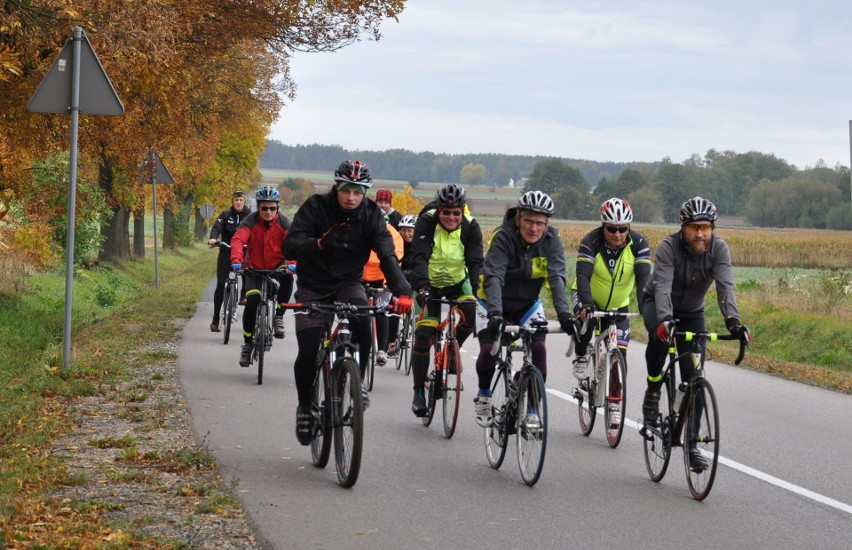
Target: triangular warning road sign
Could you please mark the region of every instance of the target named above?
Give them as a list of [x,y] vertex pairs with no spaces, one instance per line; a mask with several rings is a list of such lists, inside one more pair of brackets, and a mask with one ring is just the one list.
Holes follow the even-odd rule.
[[[156,184],[174,183],[173,177],[168,170],[155,150],[151,150],[149,154],[145,158],[142,163],[138,180],[139,184],[147,184],[152,183],[152,176],[156,176]],[[153,159],[153,173],[152,170],[152,157]]]
[[[122,115],[124,108],[90,43],[85,34],[81,32],[79,99],[79,113],[98,115]],[[74,38],[68,40],[49,71],[45,76],[28,104],[28,110],[32,112],[63,113],[70,113],[72,97],[73,60]]]

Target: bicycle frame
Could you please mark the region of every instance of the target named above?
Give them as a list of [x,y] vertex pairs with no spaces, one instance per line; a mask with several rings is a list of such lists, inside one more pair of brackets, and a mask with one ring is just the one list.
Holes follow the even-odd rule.
[[[458,399],[462,389],[461,379],[462,369],[460,357],[455,360],[456,373],[450,373],[450,365],[451,355],[456,354],[458,349],[458,344],[456,332],[457,326],[465,320],[464,314],[459,306],[465,302],[459,300],[446,298],[437,298],[429,300],[449,307],[447,314],[438,324],[435,335],[433,361],[434,369],[426,382],[427,400],[427,414],[422,419],[423,426],[429,426],[433,420],[437,399],[443,399],[444,436],[451,439],[455,430],[458,414]],[[427,310],[425,307],[421,312],[421,320]]]

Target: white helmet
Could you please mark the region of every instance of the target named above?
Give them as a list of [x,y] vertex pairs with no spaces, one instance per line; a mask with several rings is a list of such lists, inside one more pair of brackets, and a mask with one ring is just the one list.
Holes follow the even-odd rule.
[[524,193],[519,199],[518,204],[518,209],[544,214],[548,217],[553,215],[555,207],[551,198],[546,193],[536,190]]
[[399,228],[407,227],[414,228],[416,221],[416,217],[412,215],[404,215],[401,219],[398,225]]
[[630,205],[624,200],[617,198],[610,198],[602,204],[600,212],[601,221],[605,223],[622,225],[629,224],[633,221],[633,214]]

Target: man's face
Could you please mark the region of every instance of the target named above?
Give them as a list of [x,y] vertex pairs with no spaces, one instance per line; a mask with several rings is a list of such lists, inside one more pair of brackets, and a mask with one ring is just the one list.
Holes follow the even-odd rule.
[[438,213],[439,217],[439,222],[444,229],[451,232],[458,228],[462,221],[463,213],[463,209],[459,207],[444,207],[439,209]]
[[234,197],[232,201],[233,208],[238,211],[243,209],[245,205],[245,197]]
[[376,202],[379,207],[383,210],[383,212],[387,214],[390,210],[391,206],[391,202],[385,199],[377,199]]
[[403,227],[398,229],[399,233],[405,242],[410,243],[413,239],[414,229],[410,227]]
[[365,195],[363,187],[357,186],[357,189],[352,188],[338,189],[337,196],[340,207],[345,210],[351,210],[357,208],[361,203]]
[[258,209],[259,215],[262,221],[269,222],[276,218],[278,209],[278,203],[271,201],[262,201],[258,203]]
[[521,211],[516,214],[515,221],[522,239],[525,243],[531,245],[540,241],[546,231],[548,224],[548,218],[545,214],[527,211]]
[[605,240],[608,246],[613,249],[617,249],[622,247],[626,244],[628,236],[629,225],[623,225],[603,224]]
[[682,225],[682,231],[684,240],[693,253],[697,254],[701,254],[705,253],[712,237],[713,226],[712,222],[703,221],[699,222],[692,222]]

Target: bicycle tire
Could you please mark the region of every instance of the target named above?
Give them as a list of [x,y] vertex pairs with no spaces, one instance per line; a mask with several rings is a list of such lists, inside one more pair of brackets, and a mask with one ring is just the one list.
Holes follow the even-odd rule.
[[[521,378],[518,397],[517,418],[517,455],[520,472],[525,483],[529,486],[535,485],[540,478],[546,453],[548,424],[546,390],[543,377],[537,367],[531,367]],[[538,422],[532,420],[533,411],[537,412]]]
[[491,467],[498,470],[503,462],[506,452],[508,437],[507,422],[511,421],[506,412],[508,405],[508,369],[498,367],[497,374],[492,385],[492,422],[491,426],[484,428],[484,437],[486,456]]
[[224,308],[224,314],[223,335],[224,345],[228,344],[233,319],[236,309],[236,297],[234,294],[234,285],[227,281],[225,285]]
[[427,413],[421,420],[424,427],[429,427],[433,421],[436,406],[437,394],[435,390],[438,384],[438,375],[435,366],[434,361],[429,363],[429,369],[426,380],[427,386],[425,389],[426,395]]
[[254,346],[257,356],[258,364],[257,381],[258,385],[262,385],[264,362],[266,347],[267,330],[268,304],[262,301],[258,306],[254,331]]
[[[409,330],[411,319],[411,314],[410,312],[401,317],[399,331],[396,340],[396,369],[401,371],[403,364],[407,367],[408,347]],[[407,375],[408,368],[405,369]]]
[[372,333],[368,364],[365,370],[365,386],[368,391],[372,391],[373,387],[377,354],[378,350],[377,335],[377,325],[375,317],[371,317],[371,327]]
[[643,444],[646,467],[650,478],[655,482],[661,481],[666,473],[672,450],[672,434],[674,426],[674,418],[671,411],[672,404],[669,391],[669,375],[666,375],[661,386],[659,426],[655,427],[644,426],[642,429],[644,438]]
[[[622,350],[616,350],[610,353],[610,366],[604,410],[605,429],[607,441],[611,448],[615,448],[619,445],[623,432],[626,409],[626,364]],[[618,413],[618,418],[613,420],[613,406]]]
[[338,408],[335,414],[334,427],[334,446],[338,480],[340,485],[347,488],[352,487],[356,482],[359,475],[361,462],[363,441],[363,403],[362,399],[360,370],[358,364],[350,357],[344,357],[338,360],[337,365],[333,370],[333,389],[338,399],[334,400]]
[[333,436],[331,429],[332,425],[331,394],[329,383],[325,375],[325,369],[329,366],[325,363],[318,368],[315,378],[313,390],[313,400],[311,406],[311,411],[316,421],[311,446],[312,463],[319,468],[323,468],[328,464]]
[[[707,497],[713,485],[718,464],[719,448],[719,415],[714,391],[710,382],[702,378],[696,382],[689,400],[685,409],[684,430],[684,465],[689,489],[694,499],[700,501]],[[690,456],[690,451],[693,447],[697,448],[705,458],[709,459],[710,463],[708,468],[699,472],[693,471]]]
[[586,379],[587,387],[587,399],[577,401],[578,409],[578,417],[580,429],[584,436],[589,436],[594,428],[595,422],[597,416],[596,395],[599,385],[596,379],[597,365],[596,354],[590,352],[590,364],[588,370],[590,376]]
[[[443,418],[444,434],[447,439],[452,439],[457,423],[462,385],[462,367],[459,346],[457,340],[450,340],[447,344],[443,358],[446,375],[446,383],[442,386],[443,398]],[[455,360],[456,373],[452,374],[449,367],[451,358]]]

